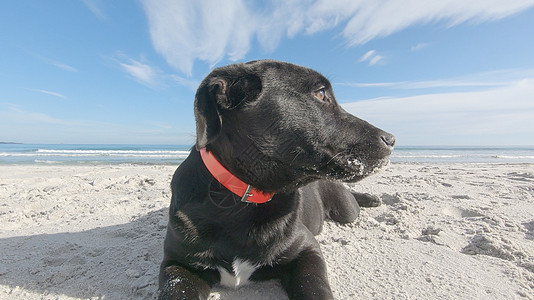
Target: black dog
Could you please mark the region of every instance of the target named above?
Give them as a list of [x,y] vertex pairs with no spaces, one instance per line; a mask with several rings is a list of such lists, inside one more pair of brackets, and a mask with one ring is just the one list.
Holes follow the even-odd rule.
[[195,111],[197,135],[196,147],[179,167],[173,176],[169,223],[164,248],[164,257],[160,271],[160,299],[206,299],[214,283],[235,287],[248,282],[278,278],[291,299],[333,299],[327,278],[326,265],[314,235],[320,233],[325,216],[339,222],[352,222],[359,214],[359,206],[374,206],[379,204],[379,199],[371,195],[350,193],[342,184],[325,180],[352,182],[360,180],[387,163],[395,141],[393,136],[347,113],[336,103],[329,80],[313,70],[287,63],[267,60],[216,68],[203,81],[196,92]]

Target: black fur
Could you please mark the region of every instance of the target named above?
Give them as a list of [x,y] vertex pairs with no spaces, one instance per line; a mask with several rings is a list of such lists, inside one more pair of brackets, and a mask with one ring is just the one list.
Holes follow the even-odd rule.
[[[279,279],[291,299],[333,299],[326,274],[326,265],[314,235],[320,233],[325,216],[344,223],[353,221],[359,214],[359,199],[363,206],[376,206],[380,203],[377,197],[366,194],[351,193],[341,184],[326,180],[356,182],[386,163],[395,141],[393,136],[347,113],[337,104],[329,80],[313,70],[283,62],[264,60],[218,68],[212,71],[199,86],[195,100],[195,116],[197,123],[197,146],[176,171],[173,178],[169,222],[160,274],[160,299],[207,299],[211,286],[220,282],[220,268],[233,274],[233,263],[236,258],[258,267],[249,280]],[[239,198],[215,181],[202,162],[198,149],[205,147],[211,151],[224,166],[240,179],[263,191],[276,193],[271,201],[260,205],[242,203]]]

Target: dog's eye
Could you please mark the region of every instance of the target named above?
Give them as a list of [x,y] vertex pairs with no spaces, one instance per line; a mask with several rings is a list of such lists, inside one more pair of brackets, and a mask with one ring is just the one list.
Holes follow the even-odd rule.
[[322,101],[328,101],[328,97],[327,99],[325,88],[322,88],[314,92],[314,96],[318,99]]

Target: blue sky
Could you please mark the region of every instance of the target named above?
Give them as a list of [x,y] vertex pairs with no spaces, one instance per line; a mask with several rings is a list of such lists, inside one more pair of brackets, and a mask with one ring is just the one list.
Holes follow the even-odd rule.
[[232,63],[267,58],[287,61],[316,69],[331,80],[339,103],[348,111],[396,135],[399,145],[534,145],[534,0],[466,0],[284,1],[166,1],[160,0],[126,1],[87,0],[83,1],[18,1],[4,1],[0,10],[0,141],[31,143],[120,143],[143,144],[193,144],[195,134],[193,103],[196,86],[212,68]]

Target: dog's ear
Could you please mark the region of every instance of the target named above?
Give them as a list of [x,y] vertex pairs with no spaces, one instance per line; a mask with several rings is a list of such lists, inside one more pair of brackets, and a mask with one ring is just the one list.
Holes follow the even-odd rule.
[[251,101],[256,100],[262,89],[262,84],[261,80],[257,75],[253,74],[246,74],[232,80],[230,86],[226,89],[225,106],[221,103],[221,105],[227,109],[233,109],[237,107],[242,103]]
[[219,97],[220,91],[224,89],[227,84],[223,81],[215,82],[214,80],[210,82],[201,84],[195,96],[194,112],[196,123],[196,146],[197,150],[203,148],[219,134],[222,121],[218,111],[217,98]]
[[223,76],[214,77],[200,86],[195,97],[195,113],[197,137],[197,141],[196,145],[197,149],[201,149],[216,138],[220,131],[222,124],[221,113],[225,110],[230,110],[234,109],[244,102],[256,99],[261,91],[262,87],[260,77],[251,74],[237,77]]

